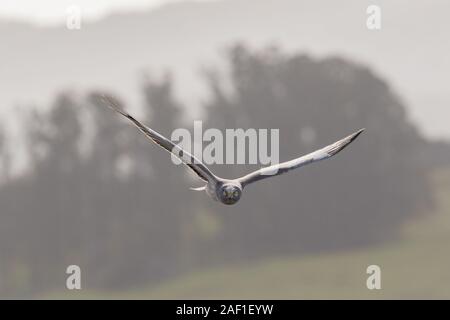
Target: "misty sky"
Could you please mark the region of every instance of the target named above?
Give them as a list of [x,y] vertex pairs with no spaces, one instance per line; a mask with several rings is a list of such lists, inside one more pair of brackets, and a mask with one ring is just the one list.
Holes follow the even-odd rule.
[[[239,0],[232,1],[202,0],[0,0],[0,38],[0,81],[2,85],[0,115],[27,105],[49,106],[52,98],[59,92],[68,89],[81,92],[101,85],[126,98],[129,105],[137,105],[136,83],[140,70],[148,70],[157,73],[167,68],[175,71],[179,84],[176,94],[189,106],[198,106],[205,93],[198,72],[200,66],[218,64],[219,49],[238,40],[260,47],[273,42],[290,52],[307,53],[319,58],[337,55],[367,66],[388,82],[407,107],[409,116],[430,137],[450,138],[450,128],[448,124],[450,97],[447,84],[450,67],[448,34],[450,23],[446,15],[450,6],[449,0],[436,0],[432,2],[400,0],[346,0],[346,6],[341,6],[332,1],[268,0]],[[70,6],[78,6],[81,10],[83,22],[107,26],[111,31],[89,28],[69,35],[64,28]],[[379,3],[383,8],[383,28],[375,33],[366,29],[366,5],[373,2]],[[118,31],[119,24],[127,46],[141,49],[128,51],[123,48],[112,54],[106,49],[115,46],[109,37],[103,39],[101,44],[92,40],[99,35],[103,37]],[[143,30],[134,30],[129,25],[122,25],[123,19],[117,12],[129,17],[140,16]],[[37,27],[26,28],[21,24],[7,24],[7,20],[37,24]],[[181,36],[178,28],[173,27],[176,23],[184,26],[185,36]],[[188,2],[215,2],[211,5],[188,5]],[[80,49],[88,46],[91,50],[88,56]],[[151,10],[169,4],[167,10]],[[135,39],[146,38],[145,45]],[[152,18],[159,27],[153,29]],[[114,60],[117,55],[128,59]]]
[[[123,11],[155,7],[172,2],[182,2],[187,0],[98,0],[94,1],[86,0],[41,0],[37,1],[33,0],[2,0],[0,7],[0,18],[18,20],[47,25],[63,22],[66,18],[66,10],[71,6],[75,5],[80,7],[85,18],[92,20],[99,19],[108,14],[115,11]],[[196,1],[213,1],[211,0],[193,0]]]

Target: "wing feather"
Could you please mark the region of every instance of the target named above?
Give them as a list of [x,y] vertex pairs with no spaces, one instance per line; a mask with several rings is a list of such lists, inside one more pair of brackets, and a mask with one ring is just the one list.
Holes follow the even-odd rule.
[[218,179],[203,163],[191,154],[162,135],[154,130],[144,125],[122,109],[110,98],[102,94],[101,98],[111,109],[123,116],[133,123],[139,130],[145,134],[145,136],[167,151],[173,154],[198,175],[203,180],[206,182],[216,182]]
[[267,178],[283,174],[291,170],[319,161],[332,157],[341,151],[357,138],[365,129],[362,129],[326,147],[301,157],[282,163],[259,169],[249,174],[237,179],[243,187],[251,183]]

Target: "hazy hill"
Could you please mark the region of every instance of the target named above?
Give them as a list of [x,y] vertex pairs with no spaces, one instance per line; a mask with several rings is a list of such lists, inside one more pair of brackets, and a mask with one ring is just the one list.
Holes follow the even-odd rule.
[[195,106],[195,101],[201,94],[201,87],[197,79],[200,66],[214,65],[220,56],[219,49],[239,39],[260,46],[275,42],[290,50],[303,50],[317,55],[340,54],[368,64],[389,79],[410,105],[414,118],[427,128],[428,133],[450,136],[450,129],[446,123],[447,107],[450,103],[450,96],[446,87],[448,71],[450,71],[448,33],[450,22],[446,17],[449,7],[448,1],[442,0],[430,2],[388,1],[376,1],[382,8],[383,24],[382,31],[370,32],[365,28],[366,7],[374,1],[351,0],[343,3],[330,1],[268,0],[230,0],[207,3],[184,3],[168,5],[155,10],[137,13],[117,14],[95,23],[84,23],[80,31],[69,31],[64,27],[39,28],[17,23],[0,22],[0,111],[10,110],[18,105],[45,104],[59,90],[74,90],[98,87],[113,89],[133,103],[138,102],[140,79],[143,70],[150,70],[158,74],[165,69],[174,70],[179,78],[179,95]]

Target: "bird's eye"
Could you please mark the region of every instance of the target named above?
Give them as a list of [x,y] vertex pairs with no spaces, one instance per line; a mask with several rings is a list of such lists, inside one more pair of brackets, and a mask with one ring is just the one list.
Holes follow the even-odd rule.
[[238,192],[236,189],[233,194],[235,198],[236,197],[237,197],[239,193]]
[[227,194],[226,190],[223,190],[223,195],[226,196]]

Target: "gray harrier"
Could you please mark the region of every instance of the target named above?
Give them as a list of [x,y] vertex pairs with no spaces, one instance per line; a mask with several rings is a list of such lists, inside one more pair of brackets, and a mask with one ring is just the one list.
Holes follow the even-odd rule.
[[205,191],[211,198],[224,204],[231,205],[239,201],[241,197],[243,189],[249,184],[263,179],[282,174],[305,165],[332,157],[341,151],[358,137],[364,130],[364,128],[326,147],[301,157],[285,162],[260,169],[237,179],[224,179],[215,175],[200,161],[191,154],[157,132],[146,126],[141,123],[129,114],[121,109],[112,101],[103,95],[102,97],[108,106],[129,120],[150,139],[161,147],[177,156],[180,160],[197,174],[199,178],[206,182],[205,186],[198,188],[191,188],[192,190],[201,191]]

